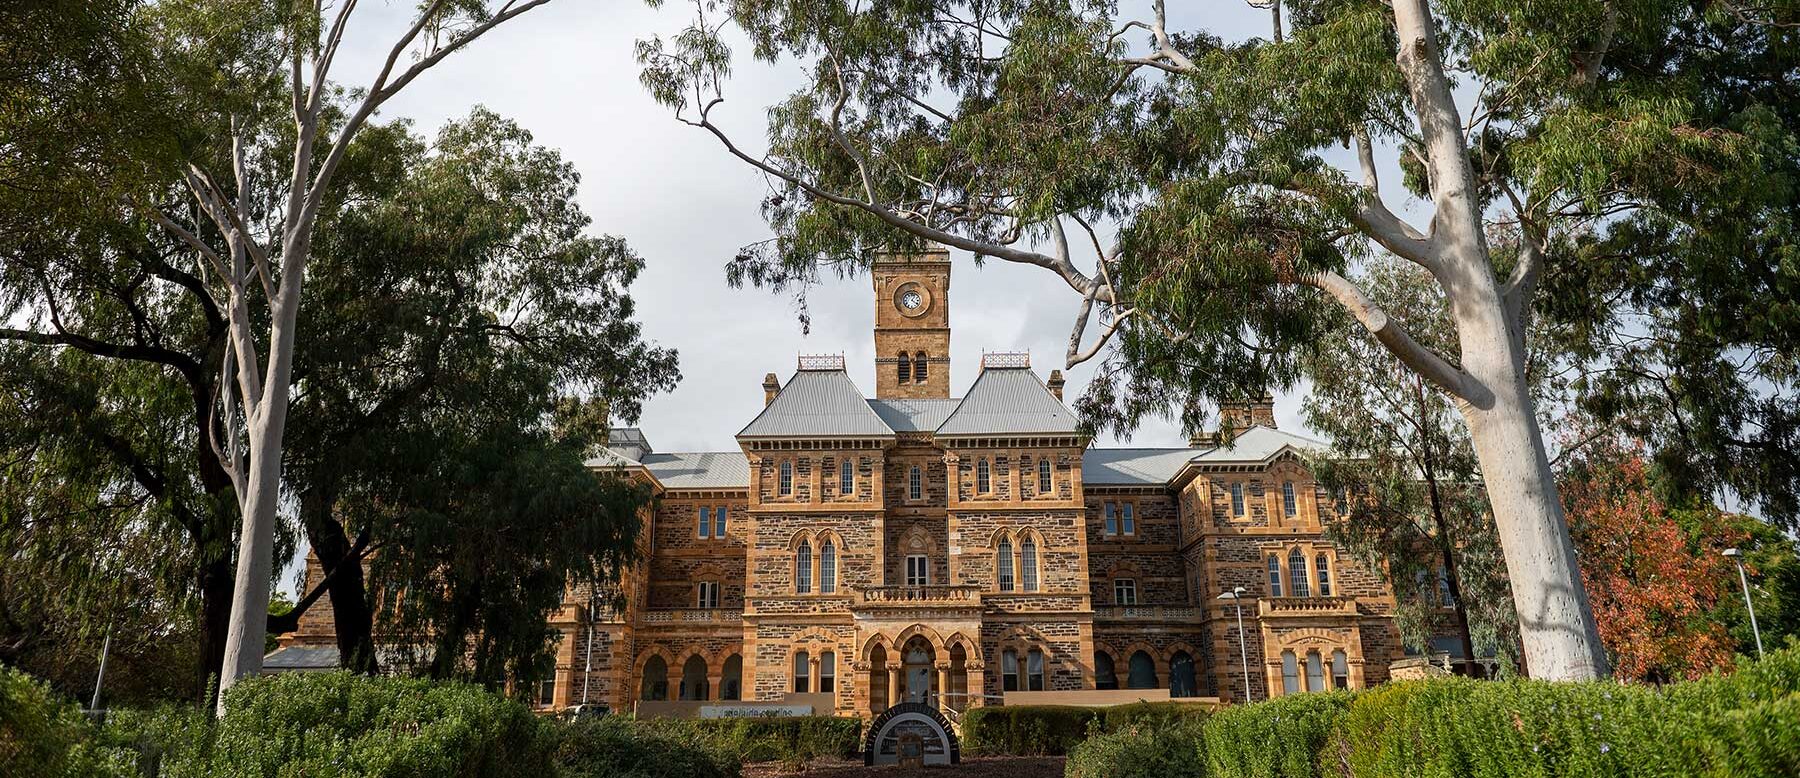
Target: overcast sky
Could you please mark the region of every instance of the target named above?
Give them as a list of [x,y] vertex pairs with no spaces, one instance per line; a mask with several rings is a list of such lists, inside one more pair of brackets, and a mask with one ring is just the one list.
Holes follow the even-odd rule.
[[[813,331],[803,336],[790,298],[758,289],[732,289],[724,282],[724,265],[742,246],[771,236],[758,207],[768,190],[762,178],[703,132],[679,123],[640,86],[632,46],[637,39],[676,33],[687,23],[692,6],[672,1],[658,11],[633,0],[558,0],[496,29],[422,76],[383,108],[383,118],[407,117],[425,134],[483,104],[522,125],[543,145],[558,149],[582,174],[580,201],[598,231],[623,236],[646,260],[646,269],[632,289],[647,338],[679,351],[683,378],[676,390],[652,397],[639,424],[658,451],[737,450],[733,437],[761,408],[763,374],[774,371],[786,381],[799,354],[845,354],[851,377],[867,396],[875,391],[872,340],[873,300],[867,275],[827,284],[810,292]],[[1059,279],[1043,269],[996,261],[977,268],[966,253],[957,252],[951,283],[952,393],[960,395],[976,377],[982,351],[1029,351],[1040,376],[1060,367],[1078,299]],[[800,85],[800,64],[754,62],[740,36],[733,35],[734,73],[714,118],[745,149],[763,148],[766,109]],[[366,84],[417,5],[411,0],[362,3],[340,56],[335,80],[349,87]],[[1268,14],[1238,0],[1181,5],[1169,20],[1172,29],[1204,28],[1229,40],[1268,35]],[[1128,443],[1135,446],[1184,446],[1177,424],[1151,420]],[[1301,431],[1299,392],[1277,396],[1279,426]],[[1083,392],[1092,369],[1081,366],[1068,374],[1070,400]],[[1386,175],[1384,190],[1399,176]]]

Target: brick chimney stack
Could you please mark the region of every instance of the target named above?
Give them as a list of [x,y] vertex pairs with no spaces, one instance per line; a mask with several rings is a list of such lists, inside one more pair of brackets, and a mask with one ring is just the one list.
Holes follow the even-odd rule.
[[1047,387],[1057,400],[1062,401],[1065,382],[1064,378],[1060,370],[1052,370],[1046,383]]
[[765,395],[765,406],[771,403],[779,392],[781,387],[777,375],[772,372],[766,374],[762,385]]
[[1233,437],[1255,426],[1263,426],[1273,429],[1277,427],[1273,409],[1273,397],[1265,395],[1254,401],[1220,403],[1221,430],[1229,428]]

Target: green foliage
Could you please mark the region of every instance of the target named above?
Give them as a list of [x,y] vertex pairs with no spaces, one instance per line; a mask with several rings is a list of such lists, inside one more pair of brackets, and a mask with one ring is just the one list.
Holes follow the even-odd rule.
[[1197,778],[1206,775],[1203,730],[1204,719],[1200,717],[1176,717],[1158,721],[1144,720],[1107,732],[1097,732],[1070,751],[1065,770],[1067,778]]
[[1097,726],[1104,732],[1115,732],[1131,728],[1148,729],[1159,729],[1194,722],[1203,721],[1213,713],[1213,706],[1199,703],[1170,702],[1143,702],[1105,707],[1100,709],[1101,714]]
[[1265,702],[1225,709],[1210,717],[1205,726],[1205,754],[1211,774],[1248,778],[1311,778],[1330,774],[1329,765],[1322,761],[1324,748],[1343,719],[1353,697],[1353,693],[1335,691],[1285,696]]
[[805,716],[801,717],[749,717],[718,719],[658,719],[639,721],[636,726],[648,731],[676,733],[700,742],[743,763],[775,762],[798,765],[823,757],[849,758],[859,753],[861,746],[862,723],[859,719],[829,716]]
[[962,745],[967,752],[974,754],[1040,755],[1064,755],[1086,738],[1090,726],[1103,718],[1102,709],[1071,706],[1033,705],[1029,706],[994,706],[973,708],[965,713],[962,719]]
[[70,702],[56,698],[46,684],[16,669],[0,664],[0,774],[16,778],[61,778],[65,776],[126,776],[108,762],[108,756],[96,741],[92,728],[77,706]]
[[737,778],[740,762],[736,752],[722,746],[698,727],[651,726],[619,715],[573,721],[554,728],[554,760],[559,778]]

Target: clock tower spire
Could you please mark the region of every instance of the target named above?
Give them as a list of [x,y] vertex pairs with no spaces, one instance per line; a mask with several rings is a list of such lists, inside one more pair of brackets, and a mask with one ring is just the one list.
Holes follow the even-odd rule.
[[947,249],[935,247],[916,253],[877,251],[871,270],[875,302],[876,397],[881,398],[941,399],[949,397],[950,337],[948,299],[951,266]]

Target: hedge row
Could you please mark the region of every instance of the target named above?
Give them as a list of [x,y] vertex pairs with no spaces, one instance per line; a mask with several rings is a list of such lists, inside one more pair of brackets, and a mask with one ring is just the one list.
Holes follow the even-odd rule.
[[1222,711],[1199,725],[1136,727],[1095,737],[1073,751],[1067,771],[1070,777],[1167,778],[1210,775],[1243,778],[1367,777],[1405,775],[1493,778],[1516,776],[1751,776],[1800,774],[1800,647],[1771,654],[1766,661],[1743,663],[1736,673],[1659,689],[1606,682],[1563,684],[1527,681],[1485,682],[1460,678],[1396,683],[1360,692],[1297,695]]
[[709,748],[728,755],[738,763],[777,762],[800,764],[822,757],[851,758],[861,752],[862,723],[859,719],[828,716],[782,717],[711,719],[663,719],[638,722],[637,727],[662,732],[677,733]]
[[0,664],[0,776],[11,778],[61,778],[65,776],[122,776],[126,774],[110,763],[110,754],[80,711],[73,703],[56,698],[47,685],[20,671]]
[[1093,735],[1115,732],[1128,728],[1162,729],[1187,721],[1204,719],[1211,708],[1197,703],[1159,702],[1129,704],[1102,708],[1052,705],[985,707],[971,709],[962,718],[962,744],[966,752],[993,755],[1063,755]]

